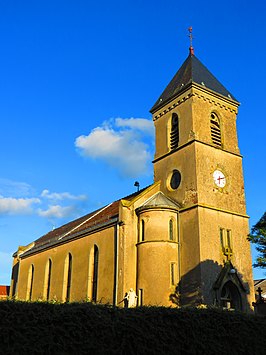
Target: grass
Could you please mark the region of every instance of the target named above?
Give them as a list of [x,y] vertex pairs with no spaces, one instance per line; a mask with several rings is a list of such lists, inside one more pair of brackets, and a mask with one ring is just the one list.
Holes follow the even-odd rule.
[[86,303],[57,304],[4,301],[0,303],[0,354],[108,354],[207,354],[227,354],[266,355],[266,339],[265,335],[266,323],[266,317],[261,317],[212,309],[179,309],[159,307],[142,307],[134,309],[124,309]]

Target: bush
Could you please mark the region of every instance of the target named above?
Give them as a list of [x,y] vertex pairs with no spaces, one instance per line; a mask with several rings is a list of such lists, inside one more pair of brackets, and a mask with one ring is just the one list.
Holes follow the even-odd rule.
[[266,343],[265,338],[266,318],[250,315],[213,309],[181,309],[158,307],[141,307],[134,309],[125,309],[88,303],[55,304],[2,301],[0,305],[0,354],[125,354],[229,354],[265,354]]

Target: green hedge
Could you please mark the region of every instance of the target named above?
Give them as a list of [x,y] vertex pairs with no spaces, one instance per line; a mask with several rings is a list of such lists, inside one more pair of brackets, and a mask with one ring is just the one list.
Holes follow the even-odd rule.
[[0,303],[0,354],[7,354],[125,354],[199,354],[203,355],[210,354],[250,354],[255,355],[266,354],[266,318],[212,309],[180,309],[157,307],[144,307],[133,309],[122,309],[86,303],[58,304],[36,303],[4,301]]

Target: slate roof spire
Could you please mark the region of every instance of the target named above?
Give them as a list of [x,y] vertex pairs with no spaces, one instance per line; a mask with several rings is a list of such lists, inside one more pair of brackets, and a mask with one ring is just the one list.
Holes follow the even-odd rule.
[[150,111],[152,113],[153,113],[160,108],[173,99],[188,88],[193,83],[197,84],[211,91],[237,102],[236,98],[227,90],[201,62],[194,54],[194,49],[192,45],[192,35],[190,32],[190,41],[189,54],[187,58],[163,92]]

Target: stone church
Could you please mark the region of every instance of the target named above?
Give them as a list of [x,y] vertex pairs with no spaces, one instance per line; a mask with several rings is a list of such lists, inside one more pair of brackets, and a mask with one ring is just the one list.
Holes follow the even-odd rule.
[[247,237],[249,230],[245,202],[242,160],[238,145],[236,123],[239,102],[210,72],[197,58],[191,45],[187,58],[151,109],[156,132],[156,150],[154,158],[154,182],[150,186],[101,208],[50,232],[24,247],[19,247],[14,256],[10,296],[22,300],[40,300],[69,302],[88,300],[99,303],[120,304],[126,292],[132,289],[136,292],[137,305],[192,306],[204,304],[230,309],[249,311],[254,297],[250,247]]

